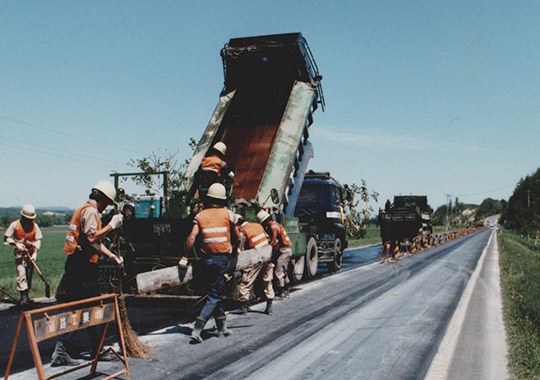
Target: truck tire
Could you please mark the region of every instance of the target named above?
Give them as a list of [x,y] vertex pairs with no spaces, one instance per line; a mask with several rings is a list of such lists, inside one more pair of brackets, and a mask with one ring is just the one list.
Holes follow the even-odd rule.
[[334,257],[333,261],[327,264],[328,271],[330,272],[334,272],[339,271],[340,267],[341,269],[343,250],[342,243],[340,238],[336,238],[334,242],[335,251],[334,253]]
[[304,275],[306,279],[311,279],[316,276],[318,265],[318,250],[316,241],[312,236],[308,241],[306,246],[305,263],[305,270]]
[[305,254],[303,255],[292,260],[291,259],[291,264],[289,267],[289,278],[292,284],[296,284],[300,282],[304,275],[305,267]]

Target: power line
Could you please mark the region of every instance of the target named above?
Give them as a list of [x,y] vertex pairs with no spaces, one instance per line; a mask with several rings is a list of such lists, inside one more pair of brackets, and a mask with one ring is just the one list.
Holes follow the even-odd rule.
[[17,143],[26,145],[30,145],[38,148],[48,150],[57,151],[61,153],[70,155],[70,157],[75,156],[97,161],[101,161],[105,163],[117,165],[126,165],[118,161],[108,159],[104,159],[99,157],[88,155],[78,152],[76,153],[65,150],[61,150],[56,147],[53,147],[30,143],[26,141],[18,139],[6,137],[0,135],[0,138],[3,138],[5,140],[10,140]]
[[457,196],[462,197],[470,196],[481,195],[491,193],[497,191],[502,190],[513,187],[516,185],[508,185],[506,186],[481,192],[475,193],[464,194],[460,194]]
[[87,143],[91,143],[96,144],[102,146],[106,146],[114,148],[118,150],[123,150],[129,152],[143,155],[148,154],[142,152],[120,146],[119,145],[111,144],[101,141],[96,140],[92,140],[87,138],[72,134],[62,131],[47,127],[40,126],[35,124],[15,119],[9,118],[4,116],[0,116],[0,119],[27,126],[52,133],[62,136],[74,139],[83,141]]
[[[68,152],[55,151],[51,151],[50,148],[34,144],[24,142],[25,146],[21,146],[11,143],[7,143],[0,141],[0,145],[6,146],[10,148],[29,151],[40,154],[44,154],[78,161],[95,163],[106,166],[110,168],[111,164],[117,165],[117,163],[112,161],[105,160],[98,157],[94,157]],[[31,145],[36,147],[40,149],[46,149],[46,151],[29,148],[27,145]],[[127,164],[122,164],[120,165],[124,166]]]

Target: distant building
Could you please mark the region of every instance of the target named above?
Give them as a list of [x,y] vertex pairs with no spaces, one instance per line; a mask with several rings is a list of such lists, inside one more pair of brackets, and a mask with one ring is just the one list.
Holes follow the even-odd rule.
[[42,215],[47,216],[61,217],[65,217],[66,215],[65,213],[61,213],[50,211],[46,211],[42,213]]

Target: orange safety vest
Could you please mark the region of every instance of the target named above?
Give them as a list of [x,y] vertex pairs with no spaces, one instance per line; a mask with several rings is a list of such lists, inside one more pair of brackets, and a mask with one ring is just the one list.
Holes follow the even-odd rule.
[[15,226],[14,233],[14,237],[17,242],[24,244],[27,249],[32,253],[33,245],[32,243],[35,242],[36,227],[34,222],[32,222],[32,229],[28,232],[25,231],[19,219]]
[[201,211],[198,215],[198,224],[200,229],[201,239],[201,251],[204,253],[229,253],[232,251],[231,238],[230,239],[231,231],[231,223],[228,210],[225,208],[209,208]]
[[277,225],[279,228],[278,239],[278,243],[281,243],[280,246],[273,248],[278,248],[281,246],[289,247],[291,246],[291,242],[289,238],[287,233],[284,228],[280,223],[274,221],[270,221],[268,222],[270,226]]
[[258,248],[266,246],[270,246],[263,227],[258,223],[250,223],[246,222],[240,226],[240,231],[245,234],[248,240],[249,247],[252,249],[254,248]]
[[211,155],[203,158],[201,165],[201,169],[204,170],[211,170],[217,173],[219,177],[221,171],[222,159],[216,155]]
[[[81,211],[89,207],[94,207],[91,203],[87,202],[76,210],[73,215],[70,223],[64,247],[64,253],[69,256],[79,250],[83,251],[89,255],[89,262],[97,263],[99,256],[100,249],[87,242],[85,234],[81,234]],[[99,217],[97,229],[101,230],[101,221]]]

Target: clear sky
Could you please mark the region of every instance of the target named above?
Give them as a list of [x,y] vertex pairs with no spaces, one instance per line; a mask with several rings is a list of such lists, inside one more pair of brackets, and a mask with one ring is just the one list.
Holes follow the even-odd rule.
[[540,1],[338,1],[8,1],[0,0],[0,157],[2,164],[0,206],[36,205],[76,207],[87,198],[90,188],[100,179],[107,179],[112,171],[132,170],[125,165],[130,158],[147,156],[153,151],[177,152],[180,160],[189,157],[188,137],[199,139],[214,109],[224,81],[219,50],[230,38],[301,31],[307,40],[320,70],[327,108],[325,112],[316,111],[310,133],[316,154],[310,165],[314,170],[329,170],[342,184],[366,180],[369,188],[381,193],[381,203],[396,194],[426,194],[433,208],[445,203],[447,193],[463,202],[479,203],[485,198],[508,199],[519,179],[540,167]]

